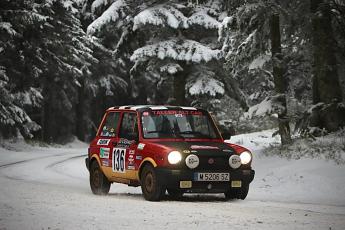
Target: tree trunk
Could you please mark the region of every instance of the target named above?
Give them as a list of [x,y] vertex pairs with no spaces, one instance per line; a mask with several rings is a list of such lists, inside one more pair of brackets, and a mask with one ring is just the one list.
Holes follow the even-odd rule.
[[283,56],[281,50],[281,43],[279,15],[277,14],[273,14],[270,19],[270,31],[271,39],[272,55],[273,73],[275,86],[275,90],[277,94],[278,103],[280,108],[278,112],[278,117],[279,133],[281,137],[281,141],[282,145],[285,145],[291,143],[291,140],[289,122],[287,115],[286,97],[285,95],[287,86],[286,81],[284,75],[284,70],[282,65],[283,61]]
[[318,119],[312,119],[309,126],[325,129],[330,132],[338,130],[341,127],[345,127],[345,110],[343,106],[338,103],[342,102],[342,93],[338,74],[338,70],[336,56],[336,41],[334,37],[332,27],[331,8],[328,0],[311,0],[312,26],[313,56],[312,74],[313,76],[313,104],[323,103],[320,109],[313,111],[313,116]]
[[186,92],[185,88],[186,86],[186,79],[188,75],[188,66],[185,64],[180,62],[179,64],[183,69],[183,71],[178,73],[174,74],[173,79],[173,87],[174,105],[182,105],[180,106],[186,105],[186,100],[185,96]]
[[87,130],[86,117],[88,114],[87,110],[86,112],[85,109],[85,104],[86,96],[84,92],[85,88],[85,80],[84,78],[80,80],[80,85],[81,85],[78,89],[78,101],[76,105],[76,135],[78,139],[82,141],[86,141]]
[[173,85],[174,89],[173,93],[174,97],[174,104],[177,105],[185,105],[185,89],[186,81],[185,77],[182,73],[178,73],[174,75],[173,80]]
[[311,0],[312,24],[312,35],[314,51],[313,56],[314,56],[313,67],[313,100],[314,104],[321,102],[328,104],[329,103],[342,101],[342,94],[340,86],[337,68],[337,63],[335,53],[336,42],[333,35],[331,19],[331,11],[329,3],[325,0]]

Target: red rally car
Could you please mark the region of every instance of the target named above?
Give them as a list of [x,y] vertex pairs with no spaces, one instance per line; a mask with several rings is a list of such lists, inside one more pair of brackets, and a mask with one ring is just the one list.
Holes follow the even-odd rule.
[[[108,194],[112,182],[122,183],[132,186],[140,186],[145,199],[151,201],[159,201],[165,194],[165,190],[171,196],[176,198],[185,193],[224,193],[227,199],[245,199],[248,193],[250,183],[254,177],[255,171],[251,169],[252,155],[248,149],[234,144],[225,143],[211,116],[207,111],[191,107],[165,106],[125,106],[109,108],[104,116],[95,138],[90,144],[86,165],[90,173],[90,186],[93,194]],[[223,138],[231,138],[227,133]]]

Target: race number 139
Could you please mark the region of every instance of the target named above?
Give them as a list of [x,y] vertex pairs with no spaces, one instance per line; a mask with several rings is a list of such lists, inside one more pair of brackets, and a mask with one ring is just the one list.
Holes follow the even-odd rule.
[[125,161],[126,149],[120,148],[114,148],[113,151],[112,161],[113,172],[125,173]]

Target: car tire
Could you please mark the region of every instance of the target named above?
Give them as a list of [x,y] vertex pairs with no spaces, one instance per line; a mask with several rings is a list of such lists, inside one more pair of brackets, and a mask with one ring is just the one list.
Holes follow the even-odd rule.
[[105,195],[109,193],[110,188],[111,184],[104,174],[103,173],[99,166],[98,162],[97,161],[93,161],[90,166],[90,186],[93,193],[93,194],[100,195]]
[[149,201],[157,201],[161,200],[165,193],[165,188],[159,183],[156,171],[152,165],[149,164],[145,166],[144,167],[141,174],[141,187],[144,198]]
[[236,199],[240,199],[244,200],[247,197],[249,189],[249,184],[247,185],[243,185],[242,188],[238,189],[231,189],[228,191],[224,193],[226,201],[227,200]]
[[167,191],[170,197],[172,197],[174,199],[178,199],[182,198],[182,197],[184,193],[181,191],[177,189],[167,189]]

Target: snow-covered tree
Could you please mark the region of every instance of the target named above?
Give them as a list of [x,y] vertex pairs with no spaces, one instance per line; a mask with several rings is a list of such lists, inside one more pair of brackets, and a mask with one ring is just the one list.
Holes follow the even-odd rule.
[[[156,4],[142,11],[134,17],[133,30],[137,32],[143,40],[138,49],[131,55],[131,60],[135,63],[132,69],[132,73],[137,75],[136,78],[147,83],[146,79],[153,79],[164,84],[151,85],[150,88],[155,88],[159,91],[169,92],[170,98],[165,98],[168,102],[178,104],[194,104],[199,102],[203,95],[214,96],[212,97],[223,95],[225,91],[221,77],[216,72],[219,61],[222,57],[222,53],[220,49],[220,45],[217,40],[217,34],[222,6],[220,1],[200,1],[198,5],[193,4],[189,1],[171,1],[164,4]],[[185,100],[188,95],[189,101]]]
[[43,22],[44,17],[38,13],[33,7],[33,1],[5,1],[0,2],[0,95],[0,127],[2,136],[7,137],[16,136],[20,134],[26,138],[32,137],[32,133],[38,130],[40,126],[30,118],[30,113],[41,107],[42,99],[42,95],[37,83],[34,82],[38,80],[38,75],[42,70],[40,65],[44,62],[40,58],[36,58],[39,54],[40,50],[34,49],[30,43],[23,37],[27,35],[37,36],[34,26],[35,23],[39,25]]
[[41,125],[42,137],[46,140],[58,141],[60,137],[64,138],[75,133],[76,114],[75,106],[78,102],[78,90],[81,86],[80,82],[86,76],[92,63],[97,61],[92,55],[91,44],[81,27],[78,12],[75,1],[38,1],[34,0],[21,2],[22,1],[1,1],[1,15],[2,25],[7,25],[4,30],[13,37],[6,42],[2,52],[1,65],[5,68],[8,79],[8,89],[14,103],[25,111],[37,123]]
[[[196,2],[190,1],[146,1],[135,4],[130,0],[105,1],[97,0],[92,3],[90,9],[96,15],[95,19],[88,27],[88,34],[96,36],[114,52],[118,61],[125,63],[127,68],[130,66],[130,74],[131,78],[129,82],[133,91],[133,96],[141,97],[143,103],[169,103],[186,104],[202,95],[217,96],[224,95],[225,87],[221,77],[216,72],[223,66],[218,63],[222,56],[218,39],[218,29],[222,16],[222,2],[217,0]],[[105,42],[114,39],[111,46]],[[187,95],[191,99],[188,101],[184,100]],[[128,54],[132,62],[128,62]]]

